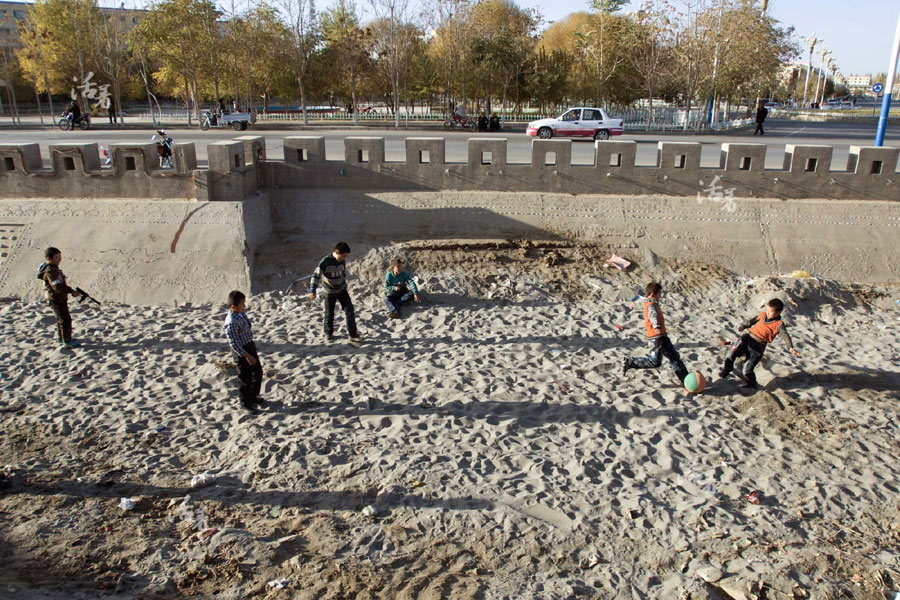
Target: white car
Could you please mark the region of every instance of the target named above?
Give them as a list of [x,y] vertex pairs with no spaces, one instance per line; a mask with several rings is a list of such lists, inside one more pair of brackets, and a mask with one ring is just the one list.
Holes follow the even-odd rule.
[[553,137],[590,137],[596,140],[605,140],[624,133],[624,121],[620,119],[612,119],[602,109],[582,107],[570,109],[558,117],[543,119],[529,123],[525,132],[530,136],[548,140]]

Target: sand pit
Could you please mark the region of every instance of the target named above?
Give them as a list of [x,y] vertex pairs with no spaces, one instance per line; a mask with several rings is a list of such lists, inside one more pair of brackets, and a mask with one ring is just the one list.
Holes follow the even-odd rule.
[[[248,300],[266,376],[262,388],[269,405],[256,417],[241,410],[222,333],[224,305],[74,307],[75,337],[87,340],[80,349],[60,351],[52,341],[53,319],[45,305],[6,298],[0,305],[0,467],[0,598],[443,598],[528,599],[599,598],[879,598],[886,578],[900,580],[900,524],[897,403],[900,386],[899,289],[784,277],[742,279],[718,267],[674,262],[648,253],[625,257],[637,264],[629,273],[602,268],[610,249],[599,244],[486,242],[353,246],[350,287],[367,344],[349,345],[339,310],[335,341],[321,342],[321,306],[273,291]],[[742,393],[735,378],[720,382],[714,373],[739,321],[774,294],[784,299],[799,360],[777,339],[757,373],[764,389]],[[704,393],[691,396],[672,383],[669,369],[619,374],[621,357],[645,352],[639,310],[627,311],[628,300],[651,278],[663,282],[667,329],[687,366],[712,382]],[[387,320],[378,287],[391,255],[405,255],[428,300]],[[278,290],[295,275],[272,270],[264,283]]]

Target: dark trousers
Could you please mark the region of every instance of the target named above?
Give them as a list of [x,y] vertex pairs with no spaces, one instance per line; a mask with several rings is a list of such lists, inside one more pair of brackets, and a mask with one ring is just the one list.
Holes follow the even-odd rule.
[[399,307],[404,304],[410,301],[414,296],[413,292],[409,291],[404,287],[402,290],[393,292],[385,298],[385,304],[389,312],[399,312]]
[[753,338],[748,334],[744,334],[732,347],[723,365],[723,376],[727,376],[733,369],[735,360],[743,356],[747,356],[743,368],[743,377],[752,385],[757,385],[757,381],[753,371],[761,359],[765,349],[765,344],[759,342]]
[[68,306],[68,301],[65,296],[60,300],[50,299],[49,304],[56,316],[58,337],[60,342],[67,343],[71,342],[72,336],[72,321]]
[[347,328],[349,336],[354,337],[358,336],[356,324],[354,308],[347,289],[338,294],[327,294],[325,300],[324,333],[329,336],[333,334],[334,324],[334,311],[336,303],[340,302],[342,308],[345,314],[347,323]]
[[232,352],[237,365],[238,377],[240,381],[240,393],[243,404],[251,404],[256,401],[260,392],[263,372],[256,348],[255,343],[251,342],[242,348],[246,353],[256,359],[256,364],[252,365],[248,362],[246,356],[239,356]]
[[648,356],[644,357],[632,357],[627,359],[628,368],[643,369],[657,368],[661,366],[663,357],[669,360],[672,369],[679,381],[683,381],[687,374],[687,370],[680,357],[667,335],[663,335],[650,340],[650,352]]
[[757,122],[756,127],[754,134],[755,136],[758,132],[760,135],[764,135],[763,127],[763,123],[761,122]]

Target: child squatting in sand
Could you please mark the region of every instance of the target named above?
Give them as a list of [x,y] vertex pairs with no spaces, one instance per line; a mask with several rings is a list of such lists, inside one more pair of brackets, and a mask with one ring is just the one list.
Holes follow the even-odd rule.
[[769,300],[764,311],[758,316],[751,317],[739,327],[738,332],[749,329],[748,333],[743,334],[740,339],[733,344],[719,373],[720,378],[726,378],[733,369],[735,360],[742,356],[746,356],[746,361],[743,367],[743,373],[735,372],[744,382],[740,387],[754,389],[758,387],[754,370],[761,359],[768,344],[772,342],[780,332],[783,336],[790,352],[796,356],[800,356],[799,352],[794,348],[789,334],[781,316],[784,306],[782,301],[776,298]]
[[622,374],[626,375],[629,369],[644,369],[657,368],[661,365],[663,356],[668,359],[680,386],[688,372],[679,355],[668,337],[664,318],[659,303],[662,293],[662,286],[657,282],[652,282],[646,285],[645,292],[646,296],[643,300],[643,312],[646,337],[649,341],[650,353],[645,357],[625,357],[622,362]]

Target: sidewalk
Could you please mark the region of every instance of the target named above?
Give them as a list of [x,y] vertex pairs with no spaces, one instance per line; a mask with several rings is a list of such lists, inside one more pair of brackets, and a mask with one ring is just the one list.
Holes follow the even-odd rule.
[[[465,132],[459,129],[444,130],[442,121],[410,121],[407,126],[402,119],[399,128],[395,127],[393,120],[384,119],[360,121],[359,125],[354,125],[352,119],[328,120],[310,120],[309,125],[303,125],[302,120],[267,119],[259,121],[247,130],[242,132],[234,131],[234,135],[252,135],[254,131],[308,131],[341,129],[341,130],[390,131],[434,131]],[[91,131],[140,130],[153,131],[160,127],[171,129],[182,129],[189,128],[185,119],[164,121],[158,126],[150,121],[127,117],[123,125],[111,125],[105,117],[91,122]],[[744,130],[752,125],[716,131],[708,130],[683,130],[671,126],[664,129],[648,129],[641,127],[626,128],[625,134],[651,133],[661,135],[715,135]],[[22,125],[13,125],[9,115],[0,115],[0,131],[9,130],[18,131],[56,129],[56,122],[51,123],[45,114],[43,126],[37,116],[22,117]],[[502,130],[494,133],[508,133],[525,134],[527,122],[519,121],[506,121]],[[190,128],[200,129],[196,121],[192,120]],[[472,131],[472,135],[485,135],[489,132]],[[225,128],[214,128],[209,131],[232,131]]]

